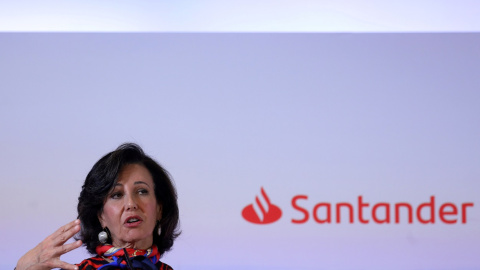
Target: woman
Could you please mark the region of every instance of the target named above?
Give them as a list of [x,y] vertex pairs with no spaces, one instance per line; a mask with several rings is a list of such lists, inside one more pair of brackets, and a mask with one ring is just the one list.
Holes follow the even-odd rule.
[[[173,269],[159,260],[163,253],[171,249],[175,239],[180,233],[177,228],[179,217],[176,192],[167,172],[151,158],[137,145],[129,143],[122,145],[114,151],[101,158],[93,167],[87,176],[79,197],[78,208],[78,219],[67,224],[48,237],[33,249],[26,253],[17,263],[16,270],[36,270],[57,268],[86,270],[129,269],[157,269],[168,270]],[[60,256],[81,246],[83,242],[88,251],[96,256],[85,260],[79,264],[73,265],[60,260]],[[76,242],[66,244],[64,243],[76,234]]]

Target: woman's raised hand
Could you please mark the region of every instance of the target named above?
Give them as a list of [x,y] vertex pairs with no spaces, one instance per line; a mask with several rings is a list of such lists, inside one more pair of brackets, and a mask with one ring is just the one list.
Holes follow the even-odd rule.
[[67,263],[60,260],[60,256],[73,250],[81,246],[83,241],[79,240],[68,244],[64,243],[80,231],[80,220],[77,219],[63,226],[46,238],[34,248],[29,251],[21,257],[17,263],[16,270],[45,270],[55,268],[71,269],[72,270],[79,268],[75,265]]

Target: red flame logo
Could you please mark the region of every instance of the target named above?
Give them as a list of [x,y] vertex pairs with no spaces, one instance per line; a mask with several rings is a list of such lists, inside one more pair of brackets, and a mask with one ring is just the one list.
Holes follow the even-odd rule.
[[259,224],[267,224],[272,223],[280,219],[282,212],[278,206],[271,204],[270,200],[262,186],[261,191],[261,198],[258,196],[256,196],[254,204],[247,205],[242,211],[242,215],[244,219],[252,223]]

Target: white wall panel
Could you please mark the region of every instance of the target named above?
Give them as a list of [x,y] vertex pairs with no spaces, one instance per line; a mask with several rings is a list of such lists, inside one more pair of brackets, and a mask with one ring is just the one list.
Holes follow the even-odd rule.
[[[4,34],[0,35],[0,180],[1,216],[0,231],[2,260],[0,267],[11,269],[22,254],[60,226],[76,217],[76,203],[83,180],[93,164],[103,155],[125,141],[137,142],[172,173],[178,189],[183,233],[164,260],[176,269],[410,269],[479,269],[480,232],[479,175],[480,71],[479,34],[48,34]],[[415,207],[435,196],[435,224],[406,223],[403,215],[400,224],[361,224],[358,220],[358,195],[370,203],[366,216],[376,202],[407,202]],[[259,196],[261,187],[282,211],[282,218],[268,225],[255,225],[242,219],[242,210]],[[350,224],[343,216],[341,223],[319,224],[312,219],[311,211],[318,202],[349,202],[356,208],[354,223]],[[437,216],[442,203],[474,203],[467,210],[466,223],[446,224]],[[301,218],[303,214],[293,208],[291,200],[295,195],[308,195],[298,203],[310,212],[309,221],[294,225],[291,220]],[[82,250],[64,257],[71,262],[78,262],[87,256]]]

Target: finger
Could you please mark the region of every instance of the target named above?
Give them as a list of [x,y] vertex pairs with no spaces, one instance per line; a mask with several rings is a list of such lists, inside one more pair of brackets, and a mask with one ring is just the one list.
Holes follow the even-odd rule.
[[56,252],[58,256],[57,259],[52,267],[58,267],[62,269],[78,269],[78,266],[74,265],[75,264],[70,264],[60,260],[60,256],[64,254],[82,246],[82,242],[83,241],[79,240],[72,243],[61,246],[56,248]]
[[60,235],[70,230],[70,229],[75,227],[75,226],[80,224],[80,220],[76,219],[77,220],[72,221],[67,224],[66,224],[58,229],[52,234],[51,233],[50,237],[55,238],[56,238]]
[[71,264],[67,263],[63,261],[58,260],[58,261],[51,265],[50,266],[50,267],[55,268],[59,268],[69,270],[77,270],[78,268],[78,266]]
[[61,255],[69,252],[80,247],[82,245],[82,241],[80,240],[75,241],[75,242],[63,245],[57,248],[57,254]]
[[67,232],[78,225],[80,225],[80,221],[81,220],[77,219],[75,220],[74,220],[63,226],[56,231],[58,231],[61,233],[59,234]]
[[58,267],[60,266],[56,266],[58,262],[63,262],[59,260],[60,256],[73,250],[81,246],[82,245],[82,241],[81,240],[77,240],[77,241],[57,247],[53,249],[52,250],[52,255],[47,257],[53,258],[57,258],[57,260],[55,260],[55,266],[53,267]]
[[52,239],[55,246],[56,245],[62,245],[68,240],[74,236],[74,235],[80,231],[80,225],[77,224],[72,227],[64,228],[61,233],[57,235]]

